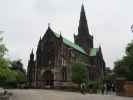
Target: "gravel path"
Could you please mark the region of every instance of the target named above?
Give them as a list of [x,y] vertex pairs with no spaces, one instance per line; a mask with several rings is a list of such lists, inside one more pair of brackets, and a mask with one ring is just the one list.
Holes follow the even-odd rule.
[[11,100],[133,100],[133,98],[126,97],[122,97],[110,95],[103,95],[89,94],[81,95],[83,94],[72,92],[66,92],[54,90],[49,90],[35,89],[23,90],[18,89],[14,90],[8,90],[13,93],[13,96]]

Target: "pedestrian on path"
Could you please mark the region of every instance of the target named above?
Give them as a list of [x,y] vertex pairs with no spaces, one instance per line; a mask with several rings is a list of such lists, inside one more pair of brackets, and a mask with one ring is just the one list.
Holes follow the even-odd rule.
[[80,86],[80,90],[82,94],[85,94],[85,83],[81,83]]

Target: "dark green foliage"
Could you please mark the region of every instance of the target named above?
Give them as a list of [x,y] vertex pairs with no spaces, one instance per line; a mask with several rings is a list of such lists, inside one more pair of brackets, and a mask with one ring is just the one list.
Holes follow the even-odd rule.
[[0,58],[1,60],[6,53],[8,51],[4,44],[1,42],[3,41],[3,37],[0,37]]
[[23,67],[23,63],[22,65],[21,60],[16,60],[18,61],[12,61],[11,64],[10,70],[11,70],[13,75],[14,75],[12,80],[8,80],[7,84],[8,84],[9,87],[12,83],[12,85],[11,87],[17,87],[17,84],[24,83],[26,80],[26,72]]
[[26,77],[26,71],[23,67],[23,63],[22,65],[21,60],[15,60],[17,61],[12,61],[11,64],[11,69],[15,71],[20,74],[20,77],[22,77],[23,80],[24,76]]
[[[5,87],[16,87],[18,83],[25,80],[25,70],[24,72],[22,64],[19,63],[19,64],[15,66],[20,68],[18,69],[20,70],[16,70],[15,68],[13,68],[12,62],[6,58],[4,57],[7,51],[8,51],[4,44],[2,42],[3,38],[0,38],[0,86]],[[21,64],[21,68],[20,66]]]
[[129,43],[126,49],[126,55],[129,56],[133,56],[133,41],[130,43]]
[[76,57],[76,58],[72,63],[72,80],[73,82],[78,84],[79,85],[82,83],[86,83],[84,82],[88,81],[88,73],[87,73],[88,71],[87,67],[88,63],[87,65],[88,62],[87,57],[81,54],[79,56],[79,53]]
[[126,56],[125,56],[120,60],[116,62],[115,61],[115,66],[114,71],[118,78],[119,77],[123,77],[127,78],[127,80],[133,81],[133,41],[130,43],[129,43],[126,49]]
[[72,78],[73,82],[78,83],[76,84],[80,84],[86,81],[87,79],[87,70],[85,65],[81,63],[74,63],[72,66]]
[[99,87],[99,85],[97,81],[88,81],[86,84],[88,89],[90,90],[91,89],[98,89]]

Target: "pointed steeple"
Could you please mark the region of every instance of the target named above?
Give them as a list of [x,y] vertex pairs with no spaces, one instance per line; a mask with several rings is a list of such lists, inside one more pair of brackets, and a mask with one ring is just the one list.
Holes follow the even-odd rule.
[[85,13],[84,5],[82,4],[81,8],[80,17],[78,30],[78,34],[76,37],[74,34],[74,37],[75,43],[82,47],[86,52],[89,48],[93,48],[93,36],[90,35],[89,32],[87,21]]
[[100,44],[99,49],[101,52],[101,46]]
[[101,44],[99,47],[99,51],[101,58],[103,58],[102,49],[101,48]]
[[33,53],[33,47],[31,53],[32,55]]
[[[48,27],[46,31],[46,35],[48,33],[53,33],[53,30],[51,29],[51,25],[52,24],[48,23]],[[45,34],[44,33],[44,35],[45,35]],[[44,36],[43,37],[44,39]]]
[[80,17],[78,31],[78,33],[83,35],[83,34],[88,36],[89,35],[89,31],[87,21],[85,11],[83,3],[81,7]]
[[60,37],[59,38],[62,43],[63,39],[61,32],[60,33]]
[[62,35],[60,31],[60,38],[62,38]]
[[50,25],[52,24],[48,23],[48,31],[50,29],[51,31]]
[[30,55],[30,60],[32,60],[33,62],[34,58],[33,48]]
[[84,6],[82,3],[81,9],[80,18],[83,17],[86,19],[85,11]]

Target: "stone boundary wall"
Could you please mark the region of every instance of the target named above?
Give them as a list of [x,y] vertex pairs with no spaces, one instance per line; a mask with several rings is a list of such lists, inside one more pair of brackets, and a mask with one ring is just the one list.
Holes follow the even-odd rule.
[[122,96],[126,96],[133,97],[133,81],[119,80],[117,80],[116,93],[117,95]]
[[130,81],[126,81],[124,85],[124,95],[127,96],[132,96],[133,98],[133,80],[132,82]]

